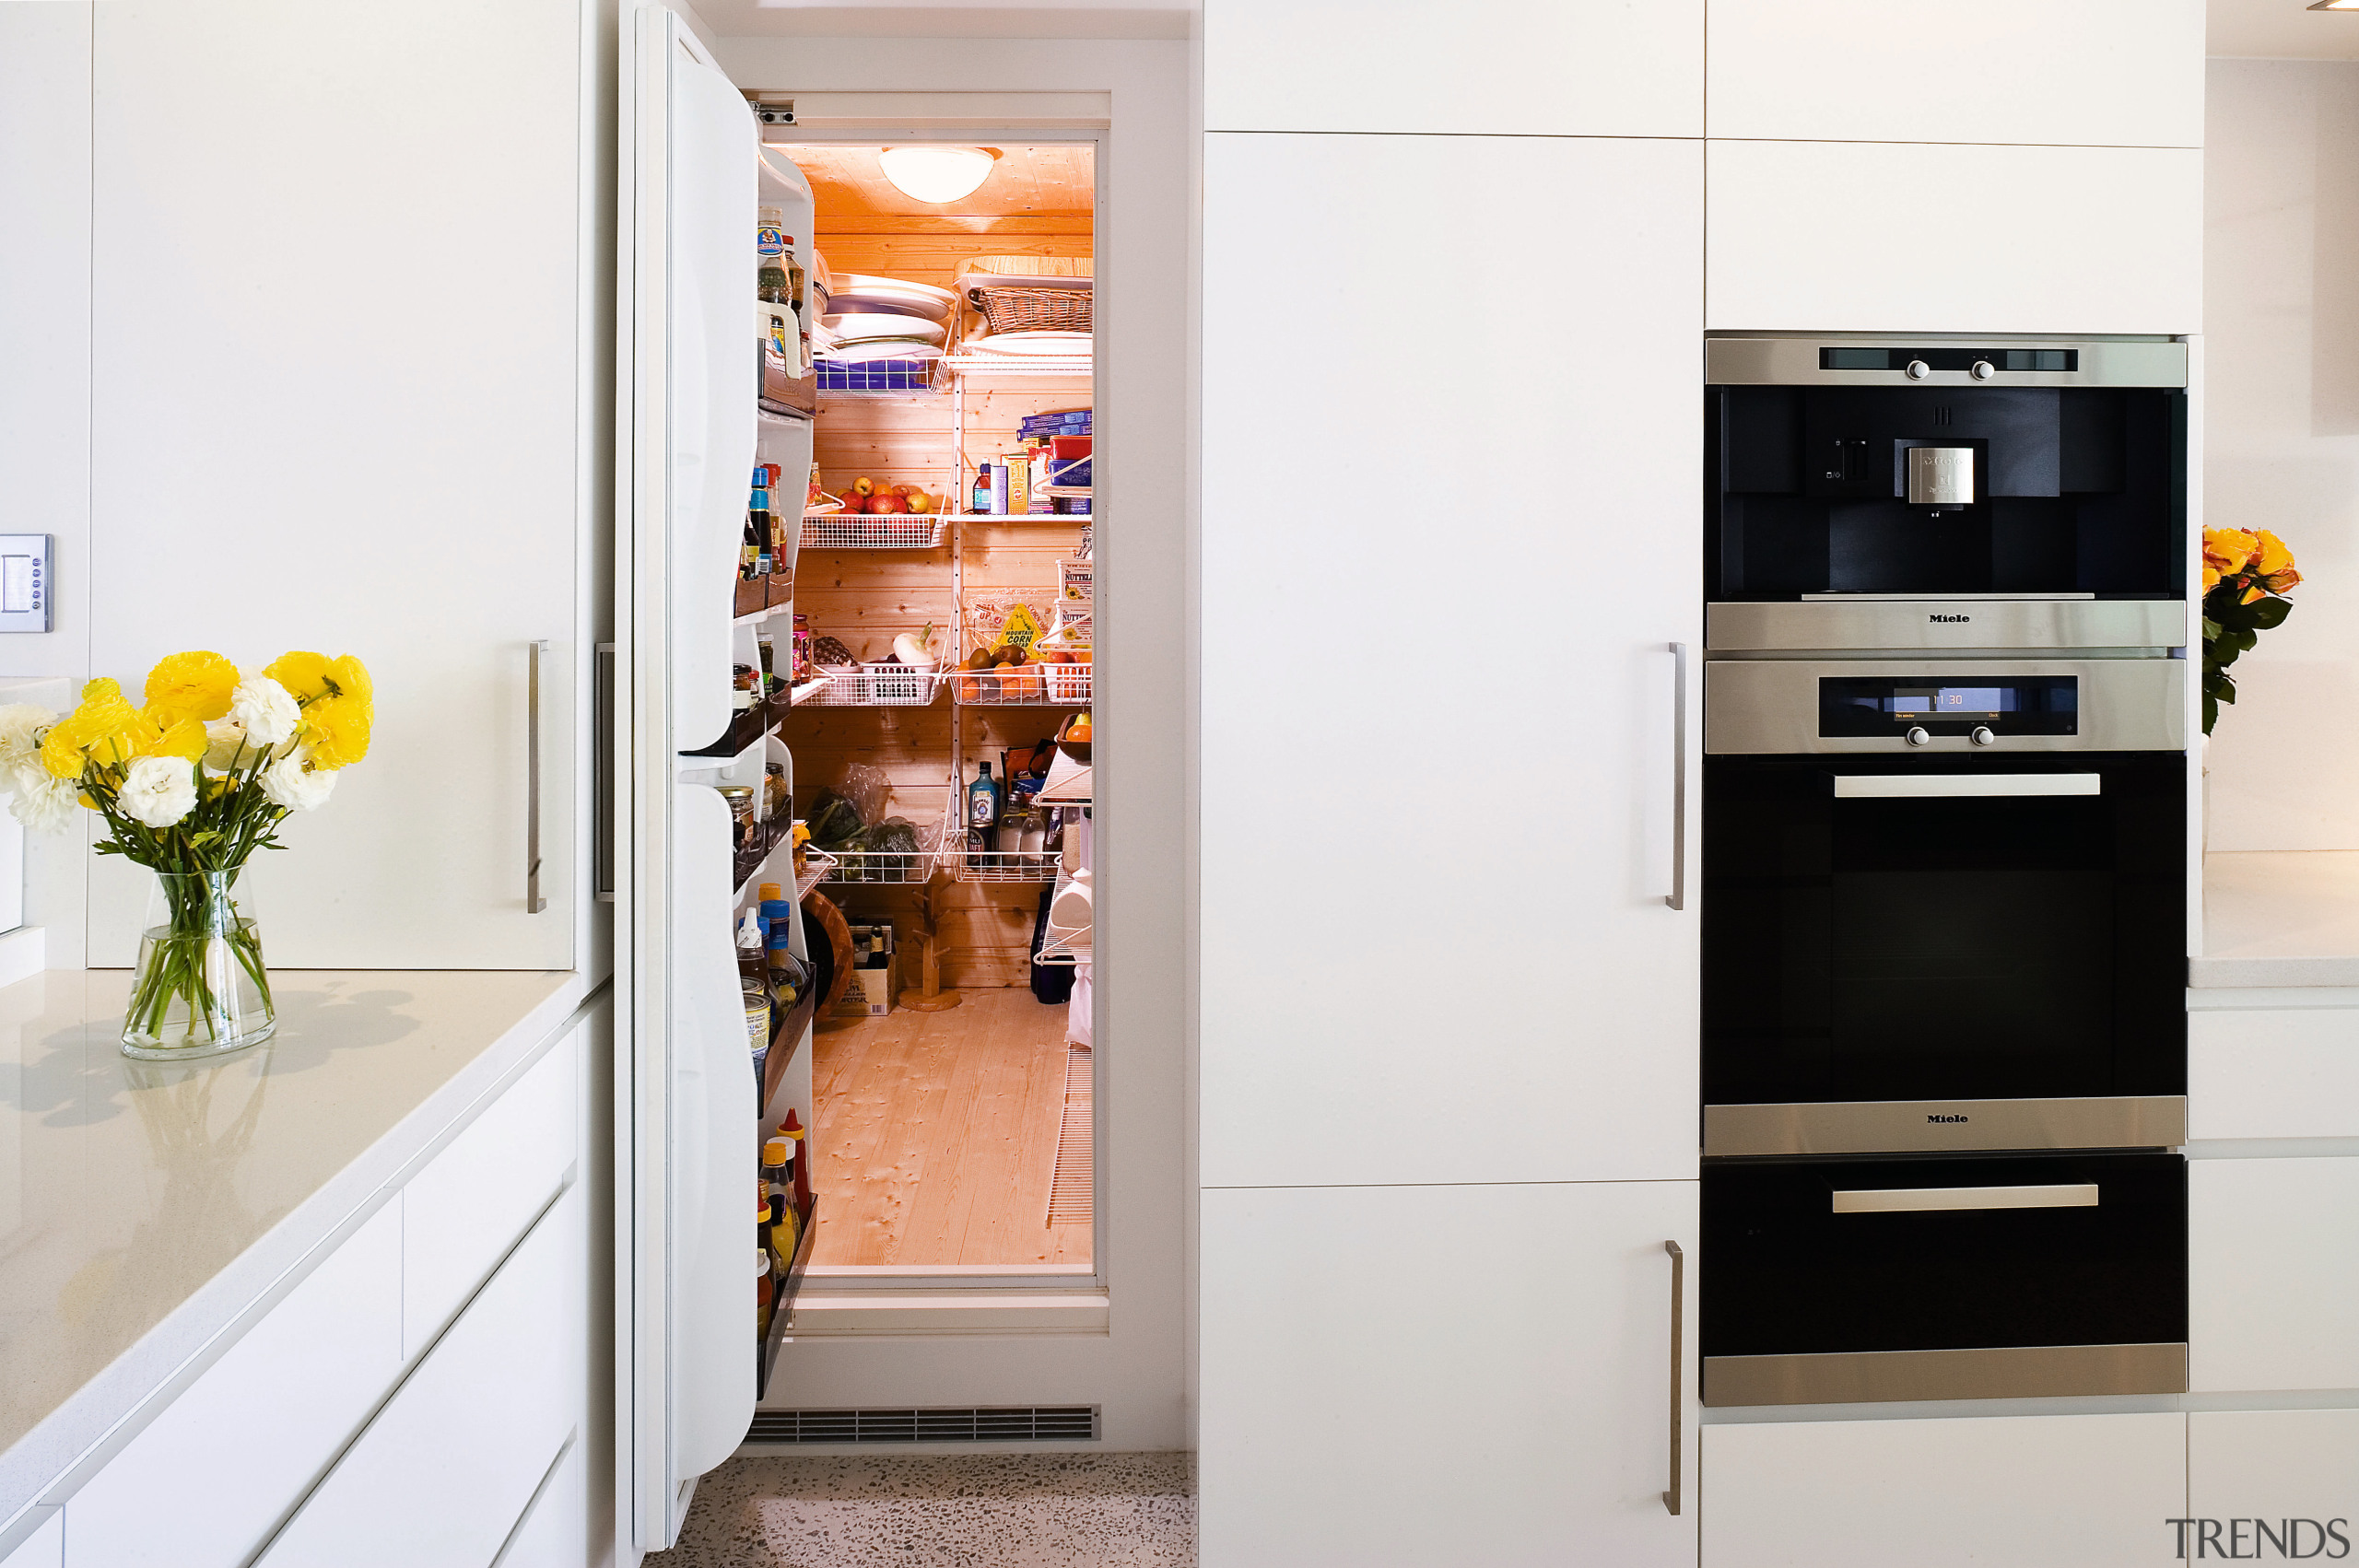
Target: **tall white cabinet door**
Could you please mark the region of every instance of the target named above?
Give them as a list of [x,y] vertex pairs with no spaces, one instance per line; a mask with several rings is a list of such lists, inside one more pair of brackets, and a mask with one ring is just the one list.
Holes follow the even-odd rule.
[[[1688,1275],[1674,1433],[1672,1372],[1674,1267],[1666,1241],[1693,1253],[1698,1189],[1688,1181],[1207,1191],[1203,1195],[1199,1559],[1205,1568],[1428,1568],[1447,1562],[1519,1568],[1594,1563],[1620,1568],[1693,1568],[1696,1547],[1694,1278]],[[1673,1464],[1680,1468],[1679,1514],[1669,1511]]]
[[[1708,21],[1708,134],[1713,137],[2197,147],[2203,145],[2205,9],[2202,0],[1980,0],[1965,7],[1939,0],[1712,0]],[[1953,209],[1937,198],[1910,204],[1912,239],[1939,242],[1942,211],[1998,218],[1986,209]]]
[[[1672,909],[1680,781],[1693,803],[1699,702],[1682,702],[1673,644],[1700,645],[1700,172],[1697,143],[1605,139],[1227,135],[1205,138],[1201,867],[1203,1176],[1207,1186],[1672,1178],[1696,1173],[1697,940],[1695,901]],[[1446,191],[1468,210],[1517,210],[1512,238],[1439,271],[1402,219],[1403,197]]]
[[1719,330],[1990,332],[2060,333],[2190,333],[2201,330],[2201,151],[2126,147],[1946,146],[1715,140],[1708,144],[1708,326]]
[[1703,1485],[1708,1489],[1700,1568],[2141,1568],[2173,1561],[2171,1520],[2186,1513],[2188,1418],[2175,1411],[2123,1414],[1712,1424],[1702,1431]]
[[[1203,7],[1204,124],[1207,130],[1324,132],[1691,136],[1702,135],[1705,28],[1703,0],[1493,0],[1440,13],[1424,0],[1362,0],[1344,7],[1325,0],[1206,0]],[[1457,206],[1437,189],[1391,210],[1402,241],[1429,231],[1429,221],[1409,218]],[[1493,213],[1502,223],[1485,233],[1517,238],[1531,214],[1520,204]]]
[[[286,966],[570,968],[574,958],[574,670],[591,656],[576,634],[579,521],[592,505],[583,485],[583,299],[578,285],[581,27],[576,0],[376,6],[264,0],[115,0],[94,10],[91,665],[133,689],[162,653],[212,648],[255,668],[289,648],[358,655],[375,675],[377,720],[372,755],[343,776],[328,808],[286,824],[287,855],[258,855],[246,875],[271,963]],[[129,964],[145,892],[144,872],[110,858],[93,871],[92,964]],[[544,910],[528,908],[530,654],[542,638],[539,800]]]

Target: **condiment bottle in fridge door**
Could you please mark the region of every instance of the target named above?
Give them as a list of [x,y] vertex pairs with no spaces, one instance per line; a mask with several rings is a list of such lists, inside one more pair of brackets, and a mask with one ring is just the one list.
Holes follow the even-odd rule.
[[782,1137],[794,1141],[791,1188],[794,1211],[799,1214],[808,1211],[811,1200],[809,1171],[809,1145],[804,1129],[794,1110],[789,1107],[780,1130]]

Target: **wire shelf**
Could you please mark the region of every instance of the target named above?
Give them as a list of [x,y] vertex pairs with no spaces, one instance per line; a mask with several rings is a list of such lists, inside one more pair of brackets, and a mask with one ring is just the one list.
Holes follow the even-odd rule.
[[922,849],[913,851],[846,849],[833,852],[834,864],[821,880],[830,885],[917,885],[931,881],[937,859],[935,853]]
[[972,883],[1049,883],[1058,879],[1060,858],[1054,851],[959,850],[944,856],[957,880]]
[[879,670],[829,670],[827,685],[811,692],[805,701],[814,707],[925,707],[933,705],[945,680],[938,673],[908,669]]
[[1032,377],[1090,377],[1094,371],[1094,356],[1019,356],[997,354],[957,354],[945,356],[939,363],[961,377],[1002,376]]
[[943,544],[946,519],[937,514],[829,514],[803,517],[800,549],[914,550],[937,548]]
[[799,706],[813,699],[824,688],[832,684],[834,676],[821,674],[790,687],[790,707]]
[[816,887],[834,875],[839,864],[838,857],[806,846],[804,852],[804,868],[795,877],[794,900],[797,904]]

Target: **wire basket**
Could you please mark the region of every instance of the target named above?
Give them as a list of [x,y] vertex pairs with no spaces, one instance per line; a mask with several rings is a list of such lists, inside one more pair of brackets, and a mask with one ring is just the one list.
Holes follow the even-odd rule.
[[804,701],[811,706],[884,707],[929,707],[936,697],[944,678],[938,672],[900,667],[855,669],[828,669],[828,684],[811,693]]
[[800,549],[931,549],[942,544],[945,521],[939,514],[861,514],[835,513],[803,518]]
[[1085,663],[1052,663],[1039,662],[980,671],[957,671],[945,677],[952,689],[954,703],[965,707],[1086,707],[1091,702],[1092,667]]
[[937,360],[912,358],[882,358],[863,361],[821,359],[816,362],[816,391],[829,395],[893,394],[924,393],[934,390]]
[[900,885],[921,884],[931,880],[937,857],[930,851],[839,849],[832,852],[835,862],[823,880],[829,884]]
[[961,850],[945,856],[957,880],[973,883],[1044,883],[1055,882],[1059,873],[1060,857],[1055,853],[996,850]]

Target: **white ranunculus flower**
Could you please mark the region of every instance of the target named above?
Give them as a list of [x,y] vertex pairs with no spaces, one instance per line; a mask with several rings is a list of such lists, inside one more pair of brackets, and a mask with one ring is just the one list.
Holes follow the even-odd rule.
[[269,802],[291,811],[310,812],[325,803],[333,790],[336,774],[327,770],[305,772],[308,751],[298,751],[271,765],[259,775],[260,787]]
[[241,725],[250,741],[259,745],[276,746],[294,738],[301,723],[301,709],[295,697],[276,680],[260,675],[243,678],[233,692],[228,719]]
[[149,827],[161,828],[177,825],[194,809],[197,800],[193,764],[182,758],[155,756],[139,758],[130,763],[117,797],[119,806],[129,816]]
[[13,768],[17,763],[32,758],[38,749],[38,734],[57,720],[57,714],[36,705],[14,704],[0,707],[0,769]]
[[79,809],[80,785],[76,781],[53,778],[37,764],[28,766],[17,766],[6,770],[13,796],[9,810],[27,829],[41,832],[61,832],[72,824]]
[[203,759],[205,766],[217,774],[225,774],[237,767],[246,766],[258,759],[261,751],[248,740],[244,725],[234,720],[223,719],[208,722],[205,725],[209,746]]

